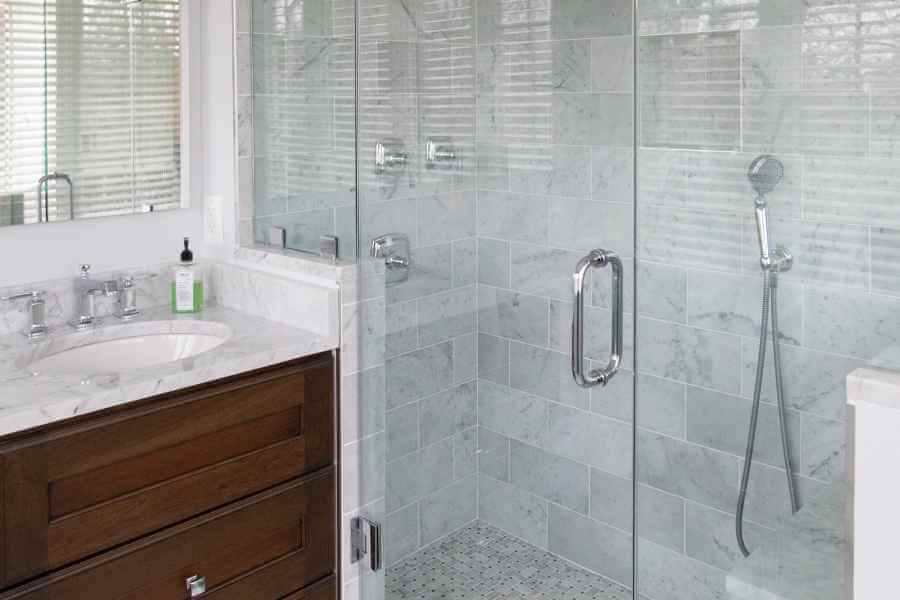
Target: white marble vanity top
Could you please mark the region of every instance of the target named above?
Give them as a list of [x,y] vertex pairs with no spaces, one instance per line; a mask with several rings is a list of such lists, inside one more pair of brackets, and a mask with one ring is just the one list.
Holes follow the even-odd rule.
[[900,372],[883,369],[861,368],[850,373],[847,378],[847,388],[848,404],[855,405],[862,403],[879,405],[889,408],[900,410]]
[[135,337],[144,334],[152,322],[152,331],[159,331],[160,322],[170,322],[173,334],[224,325],[231,336],[219,346],[190,358],[126,372],[88,375],[48,375],[31,373],[21,367],[31,355],[56,351],[53,346],[71,346],[72,329],[59,327],[45,340],[35,345],[19,334],[0,336],[0,435],[5,435],[194,385],[336,348],[339,339],[295,328],[226,308],[211,306],[198,315],[173,315],[167,307],[148,310],[136,321],[123,325],[112,317],[93,331],[78,334],[88,343],[99,341],[112,329],[133,328]]

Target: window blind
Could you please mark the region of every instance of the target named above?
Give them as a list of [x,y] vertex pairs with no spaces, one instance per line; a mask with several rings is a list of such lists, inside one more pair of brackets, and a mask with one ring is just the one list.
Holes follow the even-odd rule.
[[[0,55],[0,128],[6,141],[0,175],[0,195],[22,194],[26,223],[38,220],[37,181],[44,174],[55,172],[67,173],[75,183],[75,218],[133,213],[152,205],[155,211],[180,206],[181,128],[181,52],[180,0],[149,0],[127,3],[117,0],[0,0],[0,32],[3,51]],[[50,185],[50,217],[69,218],[68,187],[62,182]]]

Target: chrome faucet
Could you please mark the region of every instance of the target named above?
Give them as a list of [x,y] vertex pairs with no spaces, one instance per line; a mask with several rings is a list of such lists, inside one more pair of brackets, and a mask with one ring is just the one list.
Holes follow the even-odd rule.
[[78,305],[77,313],[71,324],[77,331],[83,331],[96,325],[99,321],[96,315],[95,298],[99,296],[114,296],[119,294],[118,282],[114,280],[104,281],[90,279],[90,265],[81,265],[81,274],[74,282],[76,300]]
[[38,290],[32,290],[22,293],[9,296],[0,297],[0,301],[14,301],[27,298],[31,300],[29,306],[31,319],[29,327],[24,333],[29,340],[36,341],[42,339],[47,335],[49,329],[46,324],[46,307],[44,297],[45,292]]
[[64,173],[54,172],[40,178],[37,185],[38,199],[38,221],[49,222],[49,188],[44,194],[44,189],[49,182],[61,180],[67,183],[69,191],[68,197],[69,203],[70,220],[74,220],[75,216],[74,201],[74,185],[70,176]]
[[146,274],[133,276],[127,275],[121,277],[116,281],[116,285],[119,306],[116,315],[118,318],[125,322],[133,320],[139,317],[141,313],[137,306],[137,290],[136,281],[156,278],[158,276],[154,273],[148,273]]

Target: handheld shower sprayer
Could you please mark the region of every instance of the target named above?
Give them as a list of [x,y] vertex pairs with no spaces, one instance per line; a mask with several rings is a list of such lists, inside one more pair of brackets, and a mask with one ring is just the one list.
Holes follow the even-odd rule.
[[771,155],[761,155],[751,162],[747,175],[751,185],[756,192],[755,207],[755,212],[758,238],[760,247],[760,262],[764,269],[768,269],[773,263],[771,254],[772,250],[769,242],[768,229],[768,213],[766,196],[776,188],[783,178],[784,170],[782,162],[777,158]]
[[742,471],[735,521],[737,542],[743,555],[750,556],[743,535],[743,516],[749,484],[758,424],[769,324],[771,315],[772,345],[780,432],[789,501],[792,513],[796,513],[799,507],[794,481],[790,452],[790,442],[787,427],[779,338],[777,295],[779,273],[791,268],[793,259],[789,251],[781,247],[772,248],[769,242],[767,196],[783,180],[784,168],[780,160],[770,155],[762,155],[753,160],[748,170],[748,179],[756,194],[755,203],[755,213],[760,252],[760,261],[763,271],[763,286],[760,333],[753,397],[745,458]]

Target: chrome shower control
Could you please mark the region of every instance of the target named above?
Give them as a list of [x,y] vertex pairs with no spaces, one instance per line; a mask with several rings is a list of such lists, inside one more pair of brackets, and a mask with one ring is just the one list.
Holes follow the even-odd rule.
[[386,139],[376,142],[375,147],[375,173],[380,175],[387,174],[395,174],[402,170],[407,164],[409,156],[402,141],[397,139]]
[[385,276],[386,284],[396,284],[407,280],[409,276],[409,270],[411,265],[409,245],[410,246],[408,235],[396,233],[390,233],[377,238],[372,241],[370,249],[370,254],[372,258],[384,260],[386,272]]
[[431,170],[438,167],[451,166],[458,158],[458,150],[452,145],[449,137],[430,137],[426,139],[425,155],[426,167]]

